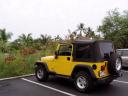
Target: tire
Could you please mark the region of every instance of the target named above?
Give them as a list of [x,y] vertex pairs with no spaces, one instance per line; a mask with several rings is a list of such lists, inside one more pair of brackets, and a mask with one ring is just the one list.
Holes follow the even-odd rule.
[[[75,76],[74,81],[76,89],[80,92],[88,92],[92,91],[93,87],[93,84],[92,79],[88,74],[83,71],[78,72]],[[82,80],[83,80],[83,81],[82,82]]]
[[[115,70],[119,73],[121,71],[122,67],[122,60],[119,56],[116,60],[116,63],[117,63],[117,59],[120,63],[120,66],[119,65],[115,67],[118,67],[119,67],[119,70]],[[117,69],[118,68],[116,68],[116,69]],[[116,65],[117,65],[117,64],[116,64]]]
[[49,76],[49,75],[45,67],[41,66],[37,66],[35,70],[35,74],[38,81],[46,82]]
[[[110,58],[108,60],[108,67],[109,73],[113,75],[118,74],[121,70],[122,66],[122,62],[121,58],[114,54],[111,54]],[[117,64],[117,59],[120,63],[121,68],[120,66],[119,70]]]

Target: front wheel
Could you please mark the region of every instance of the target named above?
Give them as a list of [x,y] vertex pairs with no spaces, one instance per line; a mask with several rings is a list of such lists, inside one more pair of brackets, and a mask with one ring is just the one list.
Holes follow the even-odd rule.
[[47,81],[48,77],[49,76],[47,71],[45,67],[41,66],[37,66],[35,70],[35,74],[38,81],[42,81],[43,82]]
[[93,88],[93,83],[91,77],[86,73],[82,71],[80,72],[79,72],[76,74],[74,82],[75,84],[76,89],[81,92],[90,92]]

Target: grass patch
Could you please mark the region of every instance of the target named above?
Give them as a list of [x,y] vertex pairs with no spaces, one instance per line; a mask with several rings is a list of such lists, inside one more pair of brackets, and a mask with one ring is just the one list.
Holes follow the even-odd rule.
[[15,55],[15,60],[14,60],[10,62],[6,62],[5,59],[5,54],[1,53],[0,54],[0,78],[4,78],[13,76],[17,76],[21,75],[30,74],[34,72],[34,63],[42,57],[42,56],[49,55],[52,53],[50,50],[47,50],[43,51],[39,51],[33,54],[25,56],[21,56],[20,53],[21,52],[16,52]]

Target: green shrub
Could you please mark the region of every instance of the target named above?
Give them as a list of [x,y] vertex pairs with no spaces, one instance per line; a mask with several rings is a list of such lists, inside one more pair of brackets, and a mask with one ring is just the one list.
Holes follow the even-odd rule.
[[0,78],[3,78],[12,76],[16,76],[28,74],[34,73],[34,63],[38,60],[43,56],[47,55],[51,55],[51,51],[50,50],[46,50],[44,51],[39,51],[34,54],[29,55],[25,56],[21,56],[20,52],[16,52],[15,55],[15,60],[14,60],[10,62],[6,62],[5,60],[5,56],[4,55],[6,54],[0,53]]

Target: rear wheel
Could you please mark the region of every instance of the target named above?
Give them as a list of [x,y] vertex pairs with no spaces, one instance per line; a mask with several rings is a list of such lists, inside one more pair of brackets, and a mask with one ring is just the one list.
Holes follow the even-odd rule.
[[74,81],[76,89],[81,92],[89,92],[93,89],[93,85],[92,78],[86,73],[82,71],[80,72],[78,72],[75,76],[75,80]]
[[118,74],[121,70],[122,66],[122,62],[121,58],[115,55],[116,54],[111,54],[110,58],[108,58],[108,69],[110,74],[115,75],[113,74]]
[[118,57],[116,60],[116,69],[117,71],[121,71],[122,67],[122,62],[121,58]]
[[41,66],[37,66],[35,72],[35,73],[37,80],[44,82],[47,81],[48,77],[49,76],[47,71],[45,67]]

